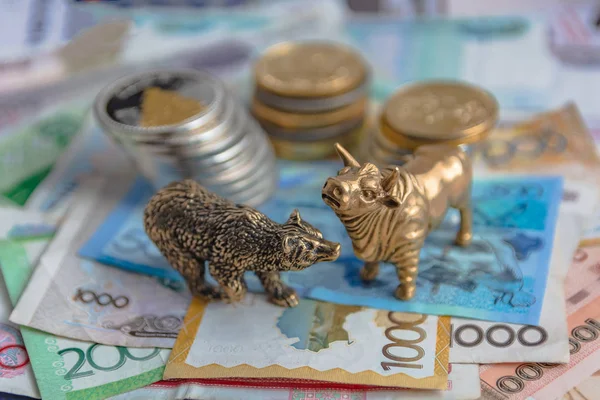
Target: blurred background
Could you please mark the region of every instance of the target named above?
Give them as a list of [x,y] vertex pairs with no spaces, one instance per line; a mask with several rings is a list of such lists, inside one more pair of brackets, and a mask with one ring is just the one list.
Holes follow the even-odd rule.
[[600,78],[600,4],[596,1],[523,0],[519,1],[417,0],[138,0],[89,1],[58,0],[2,0],[0,4],[0,128],[22,121],[24,117],[58,101],[95,92],[114,78],[142,68],[162,66],[173,67],[179,66],[209,69],[233,85],[245,82],[253,57],[275,42],[314,37],[330,38],[349,43],[361,50],[374,70],[373,95],[383,98],[404,82],[441,77],[467,80],[490,90],[499,100],[503,112],[533,112],[550,108],[570,100],[576,102],[591,128],[595,130]]

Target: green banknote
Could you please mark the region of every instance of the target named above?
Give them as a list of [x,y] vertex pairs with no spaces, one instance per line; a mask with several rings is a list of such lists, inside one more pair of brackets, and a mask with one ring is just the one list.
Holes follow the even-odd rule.
[[47,176],[58,159],[82,126],[86,116],[88,107],[77,106],[71,103],[60,109],[47,113],[32,124],[26,125],[7,135],[0,136],[0,195],[3,199],[0,204],[8,202],[18,206],[23,206],[35,189]]
[[[106,346],[95,343],[68,339],[22,326],[21,331],[42,398],[57,400],[83,399],[87,400],[102,399],[145,386],[161,379],[170,350],[155,348],[129,348],[118,346]],[[44,250],[50,238],[53,227],[39,214],[17,210],[0,209],[0,219],[10,227],[7,234],[0,238],[0,264],[12,304],[16,303],[29,280],[36,261]]]

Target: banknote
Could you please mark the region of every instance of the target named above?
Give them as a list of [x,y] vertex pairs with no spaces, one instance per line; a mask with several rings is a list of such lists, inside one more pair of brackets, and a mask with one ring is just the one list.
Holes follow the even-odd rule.
[[[46,399],[69,400],[74,399],[99,400],[148,385],[161,379],[170,351],[158,348],[140,349],[103,345],[64,338],[22,326],[21,331],[39,387],[42,398]],[[5,278],[11,303],[16,304],[32,273],[36,262],[49,242],[49,237],[54,228],[43,214],[12,210],[12,217],[2,220],[10,222],[10,236],[0,241],[0,267]]]
[[[512,26],[521,25],[522,29],[515,30],[510,34],[481,34],[483,24],[493,27],[501,18],[490,18],[473,20],[465,19],[403,20],[391,18],[378,19],[368,18],[351,18],[345,26],[350,42],[360,49],[373,67],[375,75],[385,79],[390,83],[381,88],[385,98],[403,83],[434,79],[460,80],[474,83],[491,91],[498,100],[502,109],[543,110],[553,106],[553,94],[558,73],[549,52],[545,51],[547,26],[544,20],[518,17],[517,24],[509,22]],[[524,55],[510,63],[516,53]],[[479,29],[472,29],[476,23]]]
[[329,400],[395,400],[403,398],[426,400],[454,400],[458,399],[467,400],[480,398],[479,373],[478,365],[460,364],[450,364],[448,374],[448,390],[423,390],[409,389],[379,390],[373,387],[368,390],[352,389],[334,389],[327,387],[327,383],[299,385],[292,388],[275,388],[271,381],[264,380],[257,383],[249,384],[243,381],[221,380],[216,385],[213,381],[206,379],[192,379],[160,381],[146,387],[109,398],[111,400],[174,400],[184,398],[191,400],[218,399],[239,400],[312,400],[318,399]]
[[[400,313],[303,299],[296,308],[284,308],[271,304],[263,294],[250,294],[235,307],[222,303],[208,303],[197,298],[193,299],[185,321],[165,370],[164,378],[222,378],[226,377],[307,379],[330,382],[427,389],[445,389],[447,385],[448,366],[449,318],[416,314]],[[233,328],[232,321],[238,326]]]
[[[560,178],[526,176],[476,181],[473,186],[475,238],[473,245],[463,250],[452,245],[459,217],[452,209],[441,228],[431,233],[421,254],[417,294],[411,302],[398,302],[392,295],[398,283],[395,270],[391,265],[384,265],[378,278],[368,286],[360,281],[358,272],[362,264],[353,254],[352,245],[344,228],[335,215],[321,200],[320,192],[326,177],[337,174],[339,163],[333,162],[314,163],[308,170],[302,164],[281,162],[280,166],[281,182],[278,190],[271,200],[258,208],[275,221],[284,221],[294,208],[298,208],[305,219],[321,230],[326,238],[342,243],[341,257],[335,262],[320,264],[302,271],[286,274],[283,279],[297,289],[301,296],[343,304],[360,305],[394,311],[428,313],[516,323],[538,324],[540,315],[559,205],[562,194]],[[144,234],[141,215],[152,190],[138,180],[111,214],[86,243],[79,254],[99,261],[146,273],[172,273],[164,259]]]
[[600,392],[600,370],[593,375],[589,377],[573,388],[566,393],[562,398],[562,400],[594,400]]
[[[36,398],[41,398],[34,376],[29,357],[22,338],[19,327],[8,320],[13,307],[7,287],[14,286],[10,276],[5,281],[4,277],[0,276],[0,344],[0,392],[4,392]],[[40,254],[55,231],[55,221],[43,215],[32,213],[26,213],[19,210],[0,208],[0,255],[5,253],[13,246],[24,248],[32,254]],[[3,256],[0,260],[0,267],[7,261]]]
[[54,165],[82,126],[87,109],[79,105],[75,106],[71,103],[62,108],[49,112],[33,123],[22,126],[11,134],[0,136],[0,195],[11,202],[18,206],[24,206],[32,193],[47,176]]
[[574,280],[579,274],[579,268],[574,266],[569,269],[570,264],[577,265],[576,251],[582,231],[586,222],[587,213],[597,202],[597,190],[589,186],[566,181],[564,191],[573,194],[569,196],[564,196],[560,206],[553,249],[552,250],[550,268],[539,325],[521,325],[498,323],[459,318],[451,318],[451,328],[452,336],[450,358],[450,362],[479,363],[495,363],[525,361],[565,363],[569,361],[568,330],[567,332],[564,283],[568,272],[570,279],[567,292],[577,290],[586,281]]
[[12,309],[12,305],[8,297],[4,281],[0,276],[0,311],[0,392],[8,393],[27,396],[34,398],[40,398],[39,392],[24,343],[20,331],[19,327],[9,322],[8,317]]
[[73,206],[54,239],[40,260],[38,266],[21,298],[10,317],[12,322],[38,329],[57,335],[109,345],[136,347],[155,347],[172,348],[182,323],[190,296],[187,290],[174,290],[155,278],[130,273],[86,260],[79,259],[76,255],[76,250],[80,245],[89,224],[93,224],[96,204],[110,199],[119,182],[98,180],[94,182],[95,188],[79,191]]
[[569,363],[560,365],[544,363],[503,364],[489,365],[482,366],[480,373],[483,399],[525,399],[529,398],[548,399],[553,399],[561,396],[573,387],[595,372],[600,364],[600,296],[595,299],[568,316],[568,325],[571,333],[569,339],[571,357]]
[[569,314],[567,322],[569,330],[570,363],[562,365],[538,363],[486,365],[482,367],[482,386],[484,398],[495,398],[499,397],[511,399],[524,399],[529,396],[541,399],[558,397],[596,371],[600,358],[600,271],[598,267],[600,260],[600,246],[585,246],[577,250],[565,283],[566,308]]
[[561,107],[545,113],[541,113],[518,123],[502,125],[493,131],[487,139],[476,147],[474,161],[476,174],[480,176],[489,173],[529,173],[559,175],[566,179],[592,183],[597,185],[600,181],[599,175],[600,161],[594,141],[575,103],[568,103]]
[[64,216],[70,206],[74,192],[81,188],[84,183],[92,177],[99,175],[106,176],[117,176],[122,179],[126,180],[129,174],[133,173],[133,166],[128,162],[124,153],[108,136],[97,127],[93,120],[89,119],[85,123],[80,134],[75,138],[50,173],[32,194],[28,201],[26,208],[30,210],[40,211],[59,217]]

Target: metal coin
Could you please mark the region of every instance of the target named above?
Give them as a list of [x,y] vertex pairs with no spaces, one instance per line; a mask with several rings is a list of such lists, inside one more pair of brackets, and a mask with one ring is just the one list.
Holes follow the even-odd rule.
[[314,160],[326,158],[335,155],[335,142],[342,144],[345,148],[352,149],[359,142],[363,132],[363,125],[356,128],[336,137],[330,138],[323,140],[307,142],[285,140],[274,137],[270,137],[272,143],[276,154],[281,158],[289,160]]
[[323,127],[304,129],[286,129],[270,123],[266,121],[259,121],[261,125],[270,137],[279,139],[297,142],[310,142],[335,138],[351,130],[353,130],[363,125],[365,119],[361,117],[361,118],[344,121],[337,124]]
[[286,42],[275,45],[266,50],[256,64],[254,70],[256,85],[264,90],[281,96],[300,97],[322,97],[335,96],[354,89],[364,81],[367,74],[367,65],[359,53],[348,47],[339,44],[322,41],[309,41],[305,42]]
[[265,105],[275,109],[292,112],[324,112],[334,110],[348,105],[367,95],[369,89],[370,81],[368,77],[357,87],[347,92],[334,96],[323,98],[319,97],[313,98],[289,97],[282,96],[263,90],[261,87],[257,86],[254,93],[254,98]]
[[363,97],[354,103],[342,108],[327,112],[321,113],[294,113],[286,112],[274,109],[267,106],[255,99],[252,101],[251,108],[253,115],[259,119],[287,129],[305,129],[321,127],[337,124],[349,120],[361,118],[365,113],[367,105],[367,98]]
[[[101,91],[95,99],[94,114],[102,128],[119,136],[126,135],[135,140],[147,140],[151,138],[164,139],[183,134],[210,122],[221,109],[226,94],[224,85],[209,74],[200,71],[190,70],[156,70],[121,78]],[[204,107],[201,113],[178,124],[155,127],[144,127],[138,126],[141,109],[141,101],[144,90],[150,87],[157,87],[167,90],[174,90],[187,97],[197,99]]]
[[454,144],[471,143],[479,140],[485,136],[497,122],[498,116],[498,104],[495,98],[489,93],[480,88],[460,82],[448,81],[433,81],[435,82],[419,83],[402,87],[385,103],[381,118],[381,128],[387,138],[402,147],[413,148],[423,143],[441,141]]

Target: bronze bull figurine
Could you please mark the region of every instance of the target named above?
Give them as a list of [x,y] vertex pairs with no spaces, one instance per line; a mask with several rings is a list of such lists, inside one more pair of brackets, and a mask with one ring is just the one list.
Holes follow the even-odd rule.
[[322,190],[322,197],[325,203],[330,206],[344,225],[352,241],[355,255],[365,262],[360,274],[363,280],[370,281],[378,275],[380,261],[395,264],[400,284],[394,293],[397,299],[410,300],[415,294],[420,251],[429,232],[440,225],[449,207],[458,209],[460,213],[460,225],[456,238],[456,245],[468,246],[472,239],[472,219],[471,200],[472,166],[467,154],[459,147],[444,145],[427,145],[418,148],[403,166],[390,166],[381,170],[372,163],[359,164],[346,149],[336,143],[336,149],[344,164],[337,176],[328,178]]

